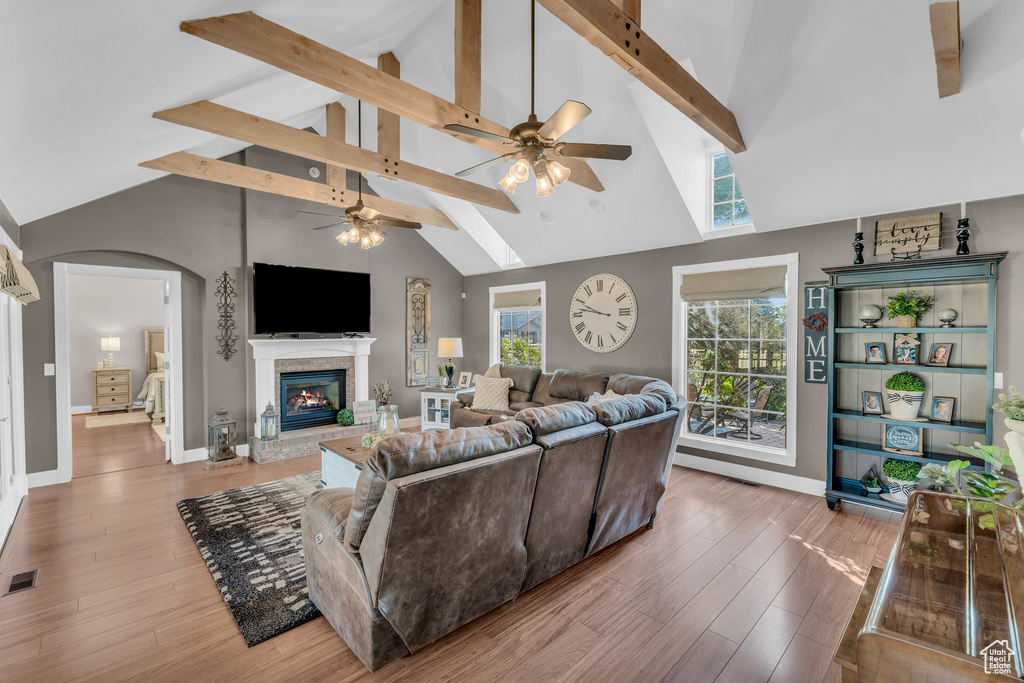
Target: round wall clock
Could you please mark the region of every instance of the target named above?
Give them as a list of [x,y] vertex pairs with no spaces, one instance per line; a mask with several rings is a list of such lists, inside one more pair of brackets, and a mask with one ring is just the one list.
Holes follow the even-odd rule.
[[627,283],[619,277],[609,274],[599,274],[586,279],[575,292],[570,304],[570,324],[576,338],[584,347],[599,353],[606,353],[619,348],[630,338],[636,324],[637,308],[633,292]]

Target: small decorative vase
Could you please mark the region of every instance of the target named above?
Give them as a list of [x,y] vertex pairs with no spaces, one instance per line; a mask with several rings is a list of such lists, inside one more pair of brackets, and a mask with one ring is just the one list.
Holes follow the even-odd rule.
[[950,309],[944,309],[937,314],[938,320],[943,324],[939,325],[944,328],[950,328],[955,327],[954,322],[958,317],[957,311]]
[[919,391],[915,392],[887,390],[887,397],[891,416],[896,419],[909,420],[913,420],[917,419],[923,399],[923,392]]
[[917,320],[915,316],[909,315],[901,315],[897,317],[897,328],[912,328],[916,327]]
[[863,328],[874,328],[876,327],[875,323],[882,318],[883,312],[881,308],[875,305],[864,305],[859,311],[858,316],[860,321],[864,323]]
[[1008,417],[1004,419],[1004,423],[1009,429],[1017,434],[1024,435],[1024,420],[1016,420]]
[[400,427],[397,406],[388,404],[379,408],[378,432],[384,439],[395,435],[400,431]]
[[889,488],[889,493],[893,501],[902,502],[906,502],[910,493],[915,490],[917,482],[894,480],[888,480]]

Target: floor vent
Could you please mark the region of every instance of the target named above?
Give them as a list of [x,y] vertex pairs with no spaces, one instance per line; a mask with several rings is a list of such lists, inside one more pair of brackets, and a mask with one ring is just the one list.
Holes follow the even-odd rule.
[[731,483],[737,484],[753,488],[757,488],[761,485],[759,484],[742,480],[734,478],[729,478],[727,481]]
[[2,595],[4,596],[36,587],[38,575],[38,568],[30,571],[15,574],[9,577]]

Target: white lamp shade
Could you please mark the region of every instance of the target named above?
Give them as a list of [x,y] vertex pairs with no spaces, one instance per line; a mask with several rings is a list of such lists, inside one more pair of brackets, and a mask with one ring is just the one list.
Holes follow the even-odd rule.
[[120,351],[120,338],[116,336],[106,336],[101,338],[101,350],[106,352],[115,351]]
[[463,356],[462,342],[461,338],[440,338],[438,344],[438,356],[451,358]]

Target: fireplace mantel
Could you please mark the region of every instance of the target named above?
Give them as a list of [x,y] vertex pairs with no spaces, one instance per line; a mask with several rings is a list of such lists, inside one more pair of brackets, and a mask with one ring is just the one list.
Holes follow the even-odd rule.
[[[256,406],[260,413],[270,400],[277,404],[279,400],[275,377],[275,360],[353,356],[354,368],[354,399],[358,401],[367,400],[369,396],[368,373],[368,359],[374,338],[316,339],[289,339],[251,339],[247,341],[253,348],[255,363],[255,390]],[[259,422],[257,418],[253,433],[259,435]]]

